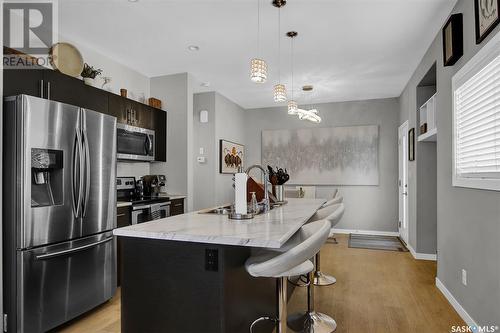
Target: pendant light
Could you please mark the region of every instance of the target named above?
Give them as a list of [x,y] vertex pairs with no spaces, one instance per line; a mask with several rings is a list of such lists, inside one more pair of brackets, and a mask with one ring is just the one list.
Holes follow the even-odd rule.
[[296,115],[298,111],[298,105],[296,101],[294,101],[294,69],[294,38],[299,34],[295,31],[291,31],[287,33],[287,35],[291,40],[291,100],[289,100],[288,105],[288,114],[292,115]]
[[[258,83],[265,83],[267,79],[267,64],[264,59],[256,58],[251,59],[251,66],[250,71],[251,69],[250,77],[253,82]],[[257,48],[258,54],[260,57],[260,0],[257,0],[258,5],[257,18]]]
[[274,0],[272,4],[278,8],[278,72],[279,70],[278,79],[278,83],[274,87],[274,102],[284,102],[287,98],[286,89],[285,85],[281,83],[281,26],[281,8],[286,4],[286,0]]

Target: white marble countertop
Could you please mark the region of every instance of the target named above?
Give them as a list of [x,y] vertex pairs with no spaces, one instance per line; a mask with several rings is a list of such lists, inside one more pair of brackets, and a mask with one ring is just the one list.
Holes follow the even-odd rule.
[[291,236],[297,232],[300,228],[321,206],[327,200],[321,199],[288,199],[288,204],[273,209],[268,213],[259,215],[250,220],[242,221],[228,219],[227,215],[203,214],[196,212],[189,213],[116,229],[112,232],[118,236],[168,240],[226,245],[233,245],[253,247],[280,248]]
[[131,202],[119,201],[117,201],[117,208],[131,206],[132,204]]

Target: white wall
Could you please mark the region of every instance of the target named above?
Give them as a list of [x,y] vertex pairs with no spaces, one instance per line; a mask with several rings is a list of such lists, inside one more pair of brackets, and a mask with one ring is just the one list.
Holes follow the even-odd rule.
[[167,163],[161,162],[152,163],[150,169],[152,174],[165,174],[167,178],[167,191],[170,193],[187,195],[187,211],[192,210],[193,205],[193,98],[192,77],[187,72],[178,74],[155,77],[151,78],[150,88],[153,95],[162,101],[163,109],[167,110]]
[[[436,100],[437,120],[437,242],[438,268],[437,277],[473,320],[480,325],[500,325],[500,249],[499,245],[500,233],[500,192],[452,187],[452,101],[451,78],[461,68],[500,30],[499,26],[478,46],[475,42],[475,34],[474,1],[466,0],[459,0],[451,13],[463,13],[464,56],[453,66],[444,67],[443,63],[441,31],[436,37],[411,78],[401,97],[402,103],[400,118],[401,123],[408,119],[412,128],[415,123],[415,111],[414,96],[417,84],[434,62],[437,62],[437,96]],[[461,283],[461,269],[467,269],[467,287]]]
[[397,226],[398,216],[398,189],[397,185],[398,171],[398,164],[397,160],[398,148],[397,142],[399,107],[397,99],[386,99],[335,103],[315,104],[323,120],[319,125],[300,120],[295,116],[288,116],[286,108],[270,108],[247,110],[244,119],[246,151],[247,155],[246,165],[257,163],[261,165],[261,132],[265,129],[285,129],[365,125],[379,125],[379,164],[380,186],[316,186],[316,197],[330,198],[334,189],[338,187],[343,195],[346,208],[345,215],[337,227],[344,229],[366,230],[394,232],[398,230]]

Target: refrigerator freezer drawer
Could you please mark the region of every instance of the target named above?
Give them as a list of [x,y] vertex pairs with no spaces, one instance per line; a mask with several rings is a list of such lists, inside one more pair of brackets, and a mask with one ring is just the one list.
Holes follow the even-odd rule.
[[111,232],[101,234],[55,245],[30,250],[18,251],[17,258],[18,262],[17,325],[17,332],[43,332],[62,324],[108,300],[113,296],[116,290],[116,244]]

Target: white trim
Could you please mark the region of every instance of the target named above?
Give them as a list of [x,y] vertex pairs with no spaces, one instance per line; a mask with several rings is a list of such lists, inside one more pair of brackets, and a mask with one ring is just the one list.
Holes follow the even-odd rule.
[[342,229],[332,228],[332,232],[334,233],[343,234],[350,234],[350,233],[367,235],[386,236],[393,236],[398,237],[400,233],[396,232],[379,231],[365,230],[346,229]]
[[418,260],[424,260],[437,261],[437,255],[435,254],[417,253],[410,244],[406,244],[407,247],[414,258]]
[[436,276],[436,286],[441,292],[463,320],[464,320],[467,325],[471,327],[475,327],[479,326],[477,324],[474,320],[461,305],[455,298],[451,293],[440,280]]

